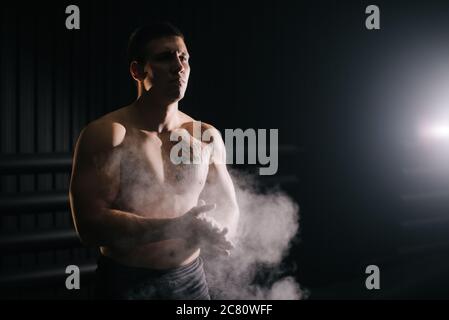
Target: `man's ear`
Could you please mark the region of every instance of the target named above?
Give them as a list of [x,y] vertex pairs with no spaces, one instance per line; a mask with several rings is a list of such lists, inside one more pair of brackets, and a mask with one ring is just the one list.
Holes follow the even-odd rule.
[[134,80],[139,81],[143,81],[143,80],[146,76],[146,72],[144,71],[144,67],[139,63],[136,61],[132,61],[130,65],[130,72]]

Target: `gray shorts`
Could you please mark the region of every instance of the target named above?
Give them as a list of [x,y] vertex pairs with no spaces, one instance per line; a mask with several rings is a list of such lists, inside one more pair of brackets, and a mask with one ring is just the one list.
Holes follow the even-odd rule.
[[95,288],[95,297],[98,299],[137,299],[190,300],[210,300],[209,291],[203,267],[203,260],[199,257],[187,265],[167,270],[159,270],[126,266],[118,263],[110,258],[101,255],[98,261],[98,266],[96,271]]

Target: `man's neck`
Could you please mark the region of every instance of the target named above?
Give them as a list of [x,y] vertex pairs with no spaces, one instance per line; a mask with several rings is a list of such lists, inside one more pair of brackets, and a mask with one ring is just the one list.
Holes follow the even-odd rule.
[[137,99],[133,105],[136,112],[137,119],[146,129],[160,133],[164,131],[170,131],[178,127],[179,123],[178,102],[172,102],[170,103],[161,101],[150,94],[144,94]]

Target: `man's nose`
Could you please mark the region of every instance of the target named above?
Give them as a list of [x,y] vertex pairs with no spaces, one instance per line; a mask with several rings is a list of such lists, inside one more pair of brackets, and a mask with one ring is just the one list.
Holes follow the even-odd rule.
[[172,72],[178,74],[184,72],[185,67],[180,59],[180,57],[175,57],[174,61],[172,65]]

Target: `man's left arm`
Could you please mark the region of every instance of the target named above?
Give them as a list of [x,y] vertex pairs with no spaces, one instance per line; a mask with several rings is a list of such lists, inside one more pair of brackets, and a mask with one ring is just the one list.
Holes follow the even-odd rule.
[[239,220],[239,208],[237,203],[234,185],[226,166],[226,152],[225,145],[219,131],[209,125],[203,136],[205,141],[211,141],[208,147],[212,147],[209,163],[209,170],[205,186],[199,198],[203,200],[208,204],[216,204],[216,209],[209,214],[219,223],[221,228],[225,228],[228,230],[227,237],[231,240],[235,239]]

